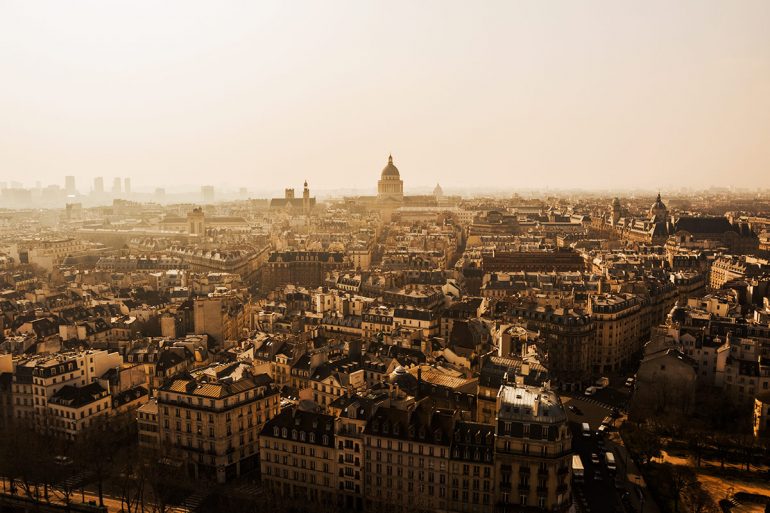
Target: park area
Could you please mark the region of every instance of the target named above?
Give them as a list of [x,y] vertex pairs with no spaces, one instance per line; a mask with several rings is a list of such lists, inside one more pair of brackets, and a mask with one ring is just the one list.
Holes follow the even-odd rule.
[[717,435],[707,436],[703,433],[687,432],[663,436],[650,425],[627,423],[620,429],[624,442],[639,463],[646,481],[657,500],[662,511],[672,513],[715,513],[721,511],[762,513],[770,510],[770,481],[768,444],[748,435]]

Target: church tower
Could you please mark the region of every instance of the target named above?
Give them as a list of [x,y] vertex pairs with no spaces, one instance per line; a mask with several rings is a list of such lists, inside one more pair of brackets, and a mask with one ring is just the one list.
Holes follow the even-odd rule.
[[611,207],[611,223],[614,227],[617,225],[620,219],[621,215],[621,206],[620,201],[617,197],[613,199]]
[[205,216],[202,208],[198,207],[187,213],[188,231],[188,235],[192,235],[201,236],[205,235]]
[[307,181],[306,179],[304,183],[303,196],[303,214],[308,215],[310,211],[310,193]]

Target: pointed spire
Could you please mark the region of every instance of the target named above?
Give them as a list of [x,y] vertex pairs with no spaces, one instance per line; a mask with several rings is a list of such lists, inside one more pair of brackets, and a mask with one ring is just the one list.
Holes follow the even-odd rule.
[[389,154],[388,161],[389,164],[392,164],[393,162],[392,154]]

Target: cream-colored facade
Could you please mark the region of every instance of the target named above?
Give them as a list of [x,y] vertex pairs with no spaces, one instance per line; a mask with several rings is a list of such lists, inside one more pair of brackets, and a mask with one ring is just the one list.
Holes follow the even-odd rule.
[[189,473],[197,478],[207,477],[221,483],[257,466],[259,448],[258,437],[260,431],[266,422],[277,415],[279,410],[279,393],[268,374],[252,375],[249,364],[242,363],[215,365],[192,374],[180,375],[168,380],[158,391],[158,416],[161,448],[167,456],[186,464]]
[[601,294],[590,296],[589,305],[591,316],[596,326],[596,344],[594,354],[593,370],[595,374],[600,374],[617,371],[625,364],[629,362],[632,355],[640,351],[642,347],[641,332],[642,298],[632,294]]
[[264,486],[270,493],[299,500],[306,499],[312,503],[333,506],[338,504],[338,493],[340,480],[337,469],[336,433],[339,427],[338,422],[333,416],[291,408],[284,410],[264,426],[260,437],[261,451],[261,476]]
[[571,469],[572,439],[565,412],[559,396],[551,390],[514,384],[501,386],[497,400],[497,430],[495,468],[497,477],[496,504],[521,508],[528,507],[557,511],[567,510],[571,503]]

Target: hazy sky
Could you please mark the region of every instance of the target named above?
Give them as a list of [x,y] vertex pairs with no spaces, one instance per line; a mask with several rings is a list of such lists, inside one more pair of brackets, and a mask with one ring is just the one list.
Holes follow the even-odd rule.
[[502,187],[666,187],[680,185],[770,186],[770,0],[618,1],[314,1],[68,1],[0,0],[0,179],[63,184],[63,175],[77,174],[80,192],[89,192],[92,177],[103,174],[108,188],[114,176],[133,176],[134,188],[203,183],[243,185],[253,189],[296,186],[307,177],[312,188],[373,187],[391,151],[408,188],[439,183],[446,186],[498,184]]

